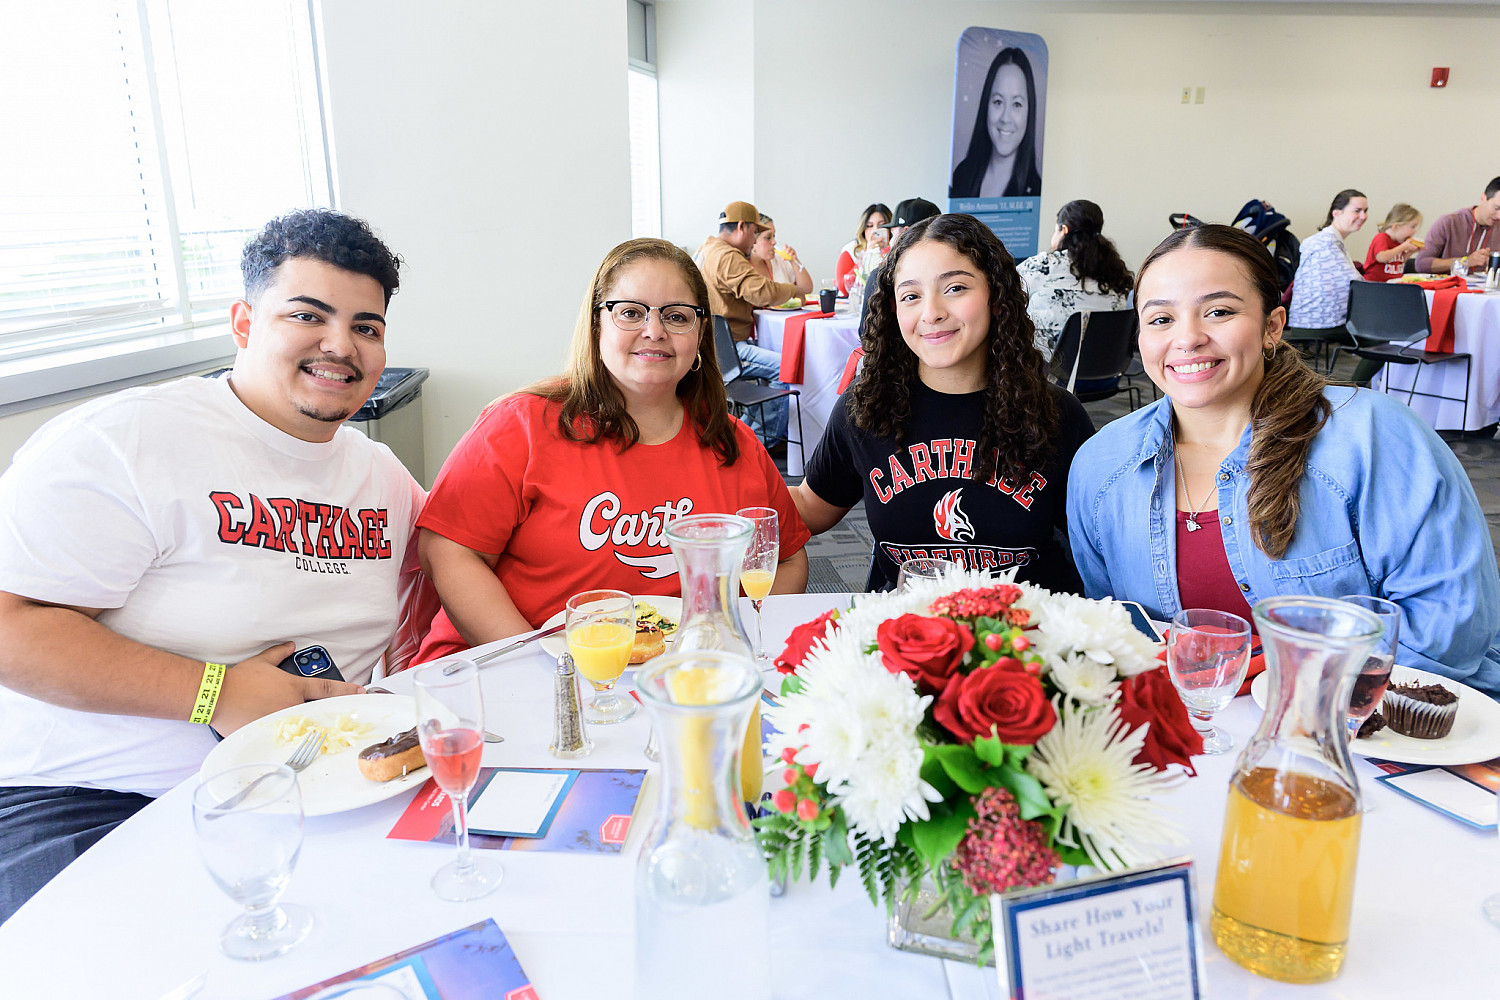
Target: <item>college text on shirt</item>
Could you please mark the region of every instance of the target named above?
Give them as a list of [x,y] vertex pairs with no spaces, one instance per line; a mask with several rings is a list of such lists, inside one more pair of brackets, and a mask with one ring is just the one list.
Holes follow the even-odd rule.
[[[905,489],[926,481],[951,478],[972,479],[973,457],[977,444],[973,439],[938,438],[927,442],[915,442],[906,447],[913,466],[910,473],[902,463],[899,454],[893,454],[888,458],[889,486],[883,482],[887,477],[887,470],[877,467],[870,470],[869,479],[881,503],[886,504]],[[1047,487],[1047,479],[1037,472],[1031,472],[1029,482],[1018,488],[1011,479],[999,476],[997,470],[984,485],[996,488],[1029,511],[1034,499],[1034,493]]]
[[[693,506],[692,498],[684,497],[676,501],[667,501],[636,513],[622,513],[622,500],[613,491],[604,491],[591,498],[584,506],[579,523],[579,540],[585,550],[594,552],[611,543],[614,547],[612,554],[620,563],[638,569],[644,578],[659,579],[677,574],[676,564],[666,540],[665,529],[671,521],[691,513]],[[665,550],[662,555],[632,556],[619,551],[621,547],[642,547]]]
[[393,551],[387,534],[388,512],[386,508],[365,508],[357,511],[334,504],[281,497],[264,498],[252,493],[240,494],[230,491],[210,491],[209,498],[218,513],[218,538],[222,542],[296,554],[297,568],[308,572],[347,574],[350,568],[336,561],[390,559]]

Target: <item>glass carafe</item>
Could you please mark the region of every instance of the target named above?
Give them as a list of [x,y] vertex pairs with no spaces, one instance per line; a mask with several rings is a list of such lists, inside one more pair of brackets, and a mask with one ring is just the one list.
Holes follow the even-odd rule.
[[1213,938],[1228,957],[1258,975],[1285,982],[1318,983],[1338,976],[1346,950],[1360,828],[1360,794],[1345,736],[1345,717],[1354,681],[1383,627],[1376,616],[1354,604],[1318,597],[1288,596],[1263,599],[1252,611],[1264,648],[1269,682],[1264,716],[1254,737],[1240,755],[1230,783],[1210,926]]
[[[665,533],[678,567],[683,605],[671,651],[721,650],[752,658],[752,648],[740,614],[739,575],[754,529],[749,519],[727,514],[703,514],[679,518],[669,523]],[[764,773],[761,755],[761,728],[760,701],[755,700],[744,733],[741,775],[743,801],[754,803],[760,799]]]
[[758,703],[762,686],[759,672],[744,651],[692,650],[671,652],[642,666],[636,676],[637,691],[660,736],[662,788],[636,865],[636,996],[678,1000],[763,1000],[770,997],[768,927],[770,895],[766,864],[740,801],[738,780],[743,735],[753,705]]

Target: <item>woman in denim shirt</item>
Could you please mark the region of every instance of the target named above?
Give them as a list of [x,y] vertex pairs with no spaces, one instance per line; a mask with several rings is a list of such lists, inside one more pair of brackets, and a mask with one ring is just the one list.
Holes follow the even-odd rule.
[[1272,259],[1253,237],[1228,226],[1207,226],[1173,233],[1147,257],[1137,280],[1141,356],[1146,372],[1167,398],[1105,426],[1077,452],[1069,478],[1068,521],[1073,553],[1088,595],[1139,601],[1155,619],[1168,619],[1183,607],[1207,607],[1243,614],[1261,598],[1285,594],[1375,594],[1403,608],[1398,660],[1500,695],[1500,580],[1488,529],[1467,476],[1449,448],[1401,402],[1376,392],[1327,384],[1280,337],[1286,321]]

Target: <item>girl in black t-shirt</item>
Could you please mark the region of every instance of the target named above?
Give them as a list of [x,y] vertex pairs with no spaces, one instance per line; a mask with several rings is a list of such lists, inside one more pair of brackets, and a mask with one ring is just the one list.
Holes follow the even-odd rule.
[[1066,478],[1073,455],[1094,429],[1078,399],[1047,382],[1043,357],[1035,348],[1026,295],[1010,254],[988,228],[970,215],[941,215],[909,227],[879,270],[863,335],[868,351],[858,379],[838,402],[801,485],[792,491],[803,518],[815,535],[830,529],[862,498],[875,541],[869,588],[889,589],[903,560],[942,557],[968,567],[998,570],[1019,567],[1018,578],[1056,590],[1082,590],[1066,542]]

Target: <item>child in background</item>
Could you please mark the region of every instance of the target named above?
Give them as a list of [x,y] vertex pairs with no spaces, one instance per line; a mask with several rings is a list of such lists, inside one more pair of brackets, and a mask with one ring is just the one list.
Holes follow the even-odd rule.
[[1423,247],[1424,241],[1414,238],[1422,223],[1422,214],[1406,203],[1397,203],[1392,207],[1369,246],[1362,273],[1366,281],[1384,282],[1399,278],[1403,273],[1405,260]]

